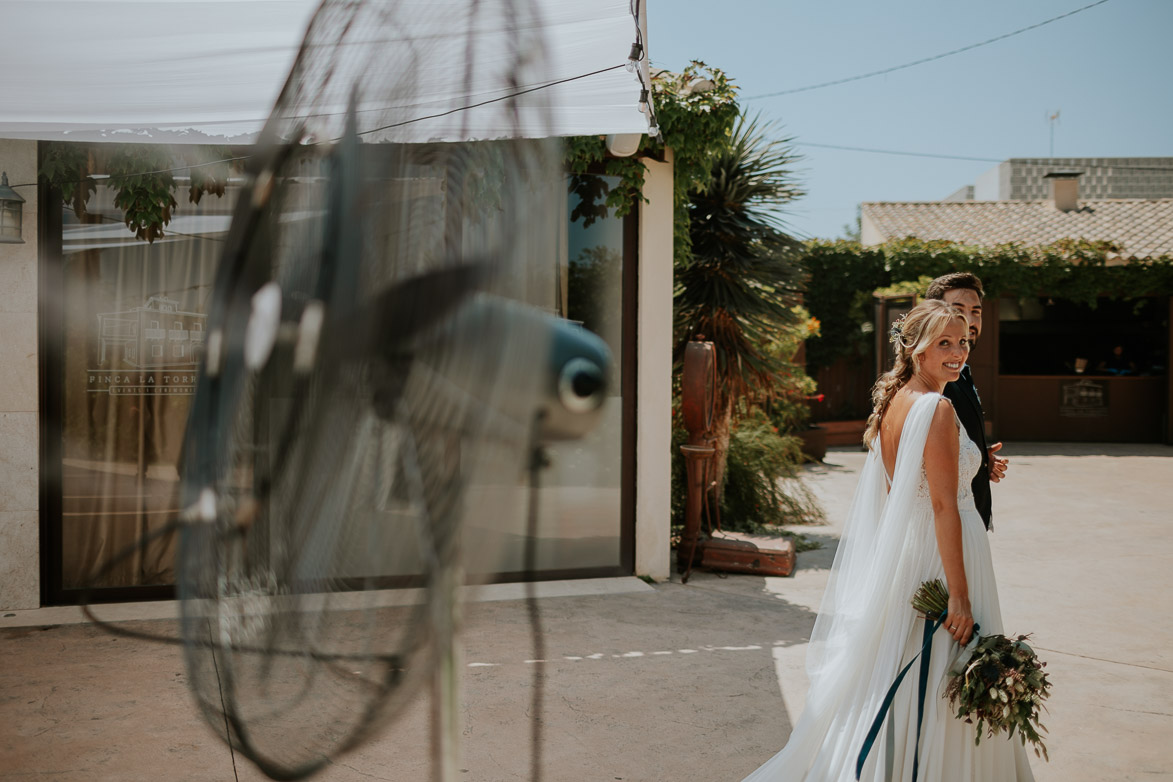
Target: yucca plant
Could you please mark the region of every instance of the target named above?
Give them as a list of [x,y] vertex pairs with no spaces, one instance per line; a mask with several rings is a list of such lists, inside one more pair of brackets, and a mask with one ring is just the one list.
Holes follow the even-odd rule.
[[793,174],[795,159],[789,139],[777,137],[777,127],[741,116],[726,147],[714,156],[710,178],[704,190],[689,193],[691,258],[675,268],[674,310],[677,360],[682,356],[688,341],[702,335],[715,346],[717,374],[717,412],[714,435],[716,439],[717,485],[722,486],[732,420],[739,400],[762,402],[769,398],[787,361],[771,353],[771,346],[789,329],[803,328],[803,319],[797,309],[804,276],[799,263],[800,244],[786,232],[780,210],[803,194]]

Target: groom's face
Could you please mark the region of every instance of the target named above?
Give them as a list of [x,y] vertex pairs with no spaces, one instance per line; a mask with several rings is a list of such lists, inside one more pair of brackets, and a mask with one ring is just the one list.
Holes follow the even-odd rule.
[[982,304],[977,292],[971,289],[951,289],[944,294],[943,301],[965,316],[969,326],[969,336],[971,343],[976,341],[980,335],[982,327]]

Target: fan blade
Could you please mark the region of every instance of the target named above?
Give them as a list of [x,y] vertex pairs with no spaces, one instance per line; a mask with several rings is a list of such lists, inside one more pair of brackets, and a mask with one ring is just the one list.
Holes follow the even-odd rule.
[[348,358],[368,358],[374,355],[391,360],[401,355],[405,344],[450,316],[452,311],[483,286],[486,279],[486,267],[481,264],[465,264],[423,273],[397,283],[347,312],[339,313],[327,348],[332,355]]

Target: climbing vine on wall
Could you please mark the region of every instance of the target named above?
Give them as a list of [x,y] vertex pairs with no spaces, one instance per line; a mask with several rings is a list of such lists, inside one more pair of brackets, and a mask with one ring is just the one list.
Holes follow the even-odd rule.
[[[674,164],[674,252],[677,263],[691,258],[689,235],[688,206],[690,192],[704,192],[709,180],[714,156],[729,144],[739,111],[736,101],[737,88],[722,71],[699,61],[694,61],[679,74],[662,71],[652,76],[652,102],[661,133],[657,140],[644,136],[635,155],[625,158],[608,157],[603,137],[587,136],[568,139],[565,148],[566,164],[571,177],[570,188],[581,200],[571,217],[588,225],[612,209],[617,216],[624,216],[641,200],[645,169],[641,156],[663,159],[665,147],[672,149]],[[610,185],[596,177],[582,176],[600,166],[605,175],[618,178],[619,182]]]
[[1166,255],[1153,258],[1122,258],[1112,243],[1066,239],[1046,246],[1003,245],[991,248],[961,245],[953,242],[906,239],[866,248],[853,241],[808,241],[803,261],[809,276],[805,304],[821,323],[821,334],[807,342],[808,367],[824,367],[841,358],[853,356],[860,346],[873,338],[859,328],[871,320],[870,300],[874,291],[885,288],[922,294],[932,278],[954,271],[971,271],[982,280],[988,297],[1023,297],[1046,296],[1065,299],[1095,307],[1099,298],[1127,299],[1155,295],[1173,295],[1173,256]]

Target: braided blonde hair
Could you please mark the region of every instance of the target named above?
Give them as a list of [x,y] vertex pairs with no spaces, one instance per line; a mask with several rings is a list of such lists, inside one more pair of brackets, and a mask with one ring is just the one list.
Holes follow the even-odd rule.
[[893,368],[879,377],[872,390],[873,410],[868,420],[864,436],[865,444],[870,445],[878,434],[881,420],[896,393],[914,377],[916,366],[915,357],[924,353],[932,342],[942,334],[950,321],[956,318],[962,320],[968,333],[968,323],[962,313],[940,300],[925,300],[918,304],[893,326],[891,337],[895,350],[895,360]]

